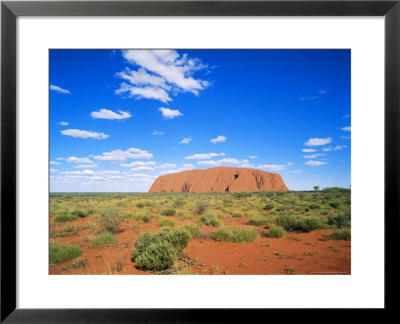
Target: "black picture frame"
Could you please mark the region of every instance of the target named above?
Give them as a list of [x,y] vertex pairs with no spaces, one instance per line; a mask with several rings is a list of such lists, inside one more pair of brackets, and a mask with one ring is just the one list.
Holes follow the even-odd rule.
[[394,263],[398,254],[396,239],[399,235],[400,219],[399,169],[400,143],[399,139],[400,119],[400,0],[384,1],[326,1],[322,0],[308,1],[263,0],[257,1],[181,1],[26,1],[1,1],[1,8],[1,296],[1,322],[10,323],[116,323],[169,322],[184,323],[207,322],[238,322],[244,317],[263,319],[266,309],[251,310],[237,309],[216,309],[212,310],[178,309],[16,309],[17,294],[16,289],[16,189],[16,136],[17,132],[16,117],[16,19],[20,16],[384,16],[385,24],[385,206],[385,310],[395,310],[397,305],[395,294],[399,281]]

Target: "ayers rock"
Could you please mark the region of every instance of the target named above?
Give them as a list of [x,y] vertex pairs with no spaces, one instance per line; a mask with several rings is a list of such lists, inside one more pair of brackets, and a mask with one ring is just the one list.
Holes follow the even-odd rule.
[[216,167],[203,170],[191,170],[160,176],[155,180],[148,192],[239,192],[246,191],[250,192],[259,191],[289,191],[279,174],[266,172],[256,169],[227,167]]

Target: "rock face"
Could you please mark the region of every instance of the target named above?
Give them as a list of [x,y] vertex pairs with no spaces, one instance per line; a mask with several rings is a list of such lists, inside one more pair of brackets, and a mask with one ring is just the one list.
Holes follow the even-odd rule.
[[250,192],[259,191],[289,191],[279,174],[266,172],[260,170],[244,168],[219,167],[202,170],[192,170],[161,176],[156,179],[148,192],[239,192],[246,191]]

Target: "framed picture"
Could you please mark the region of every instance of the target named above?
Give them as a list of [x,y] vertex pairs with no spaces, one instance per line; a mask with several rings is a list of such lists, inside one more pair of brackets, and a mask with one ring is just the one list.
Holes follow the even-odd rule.
[[395,302],[390,297],[397,281],[390,255],[396,255],[394,239],[398,234],[399,95],[399,27],[400,4],[396,1],[253,1],[225,1],[29,2],[7,1],[2,2],[2,56],[1,147],[2,156],[1,241],[1,320],[7,322],[102,322],[235,321],[257,307],[259,313],[270,308],[393,308]]

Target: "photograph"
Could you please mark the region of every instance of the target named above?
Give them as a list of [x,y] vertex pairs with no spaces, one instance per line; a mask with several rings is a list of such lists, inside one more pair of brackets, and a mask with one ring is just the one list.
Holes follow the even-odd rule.
[[351,275],[351,49],[144,49],[77,49],[48,49],[49,133],[49,267],[49,275]]

